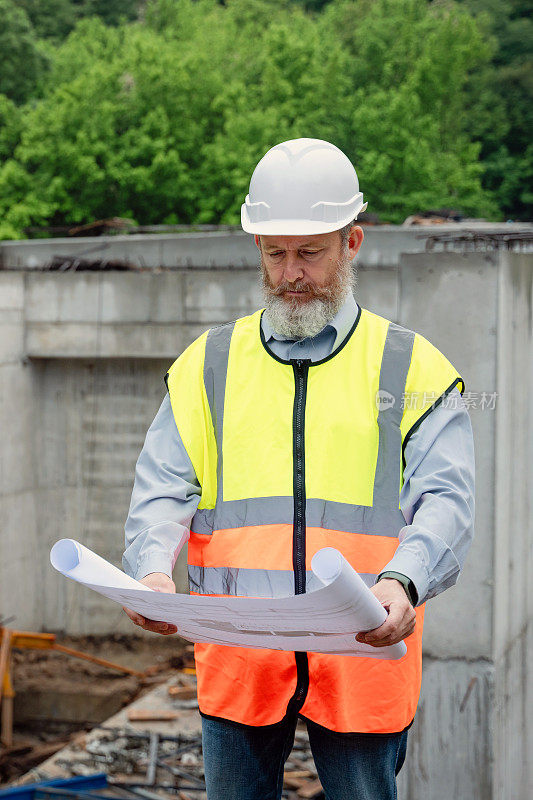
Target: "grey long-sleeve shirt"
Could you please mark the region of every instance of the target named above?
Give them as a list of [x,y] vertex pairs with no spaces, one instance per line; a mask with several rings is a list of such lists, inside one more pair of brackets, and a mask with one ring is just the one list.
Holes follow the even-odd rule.
[[[408,440],[405,450],[406,463],[399,504],[407,524],[399,532],[399,544],[391,561],[383,566],[381,572],[392,571],[405,575],[414,583],[420,603],[436,595],[456,582],[473,535],[474,511],[474,455],[472,429],[469,416],[458,390],[454,388],[448,397],[450,401],[434,408]],[[199,501],[201,490],[191,462],[179,435],[167,393],[148,432],[136,466],[134,486],[125,531],[126,548],[123,559],[124,571],[139,579],[152,572],[162,572],[170,576],[179,551],[188,538],[190,525]],[[266,343],[273,353],[284,359],[308,358],[315,362],[329,355],[344,339],[354,323],[359,308],[351,294],[334,318],[317,336],[298,341],[288,340],[274,333],[263,315],[262,324]]]

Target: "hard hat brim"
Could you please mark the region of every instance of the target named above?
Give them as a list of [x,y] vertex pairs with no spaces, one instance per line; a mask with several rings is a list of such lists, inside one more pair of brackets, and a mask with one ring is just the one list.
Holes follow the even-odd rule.
[[254,223],[250,221],[246,206],[244,203],[241,207],[241,225],[244,231],[251,234],[260,235],[281,235],[290,236],[313,235],[333,232],[344,227],[354,220],[353,213],[344,219],[333,222],[316,221],[296,219],[292,220],[283,219],[281,220],[271,220]]

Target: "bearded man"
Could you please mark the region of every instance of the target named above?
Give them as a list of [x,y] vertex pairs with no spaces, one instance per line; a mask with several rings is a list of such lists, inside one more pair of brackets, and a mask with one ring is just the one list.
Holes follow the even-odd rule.
[[[356,638],[377,649],[406,639],[407,654],[398,661],[198,644],[195,648],[208,800],[255,800],[281,797],[284,763],[291,749],[298,717],[305,720],[319,777],[327,800],[391,800],[396,797],[396,776],[405,758],[408,729],[414,718],[420,688],[423,603],[457,581],[473,531],[473,451],[470,421],[462,400],[463,381],[449,361],[423,337],[362,308],[355,302],[353,261],[364,239],[356,218],[365,207],[354,167],[337,147],[321,140],[298,139],[274,146],[256,166],[242,211],[243,230],[253,234],[260,254],[265,309],[205,332],[177,359],[166,376],[168,392],[152,425],[139,458],[126,533],[125,570],[154,590],[173,593],[172,570],[178,551],[187,539],[190,591],[210,595],[285,596],[313,590],[312,555],[323,546],[337,547],[360,574],[389,613],[383,625]],[[167,635],[177,628],[125,610],[137,626]]]

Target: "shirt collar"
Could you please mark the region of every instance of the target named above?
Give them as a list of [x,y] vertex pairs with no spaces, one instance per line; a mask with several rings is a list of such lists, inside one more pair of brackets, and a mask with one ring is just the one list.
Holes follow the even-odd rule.
[[[345,339],[352,327],[356,319],[359,308],[351,292],[349,292],[348,296],[333,319],[314,337],[308,337],[309,341],[322,335],[325,331],[332,330],[335,332],[335,342],[333,348],[334,351]],[[280,341],[295,341],[297,340],[285,337],[275,332],[263,313],[261,321],[262,329],[266,343],[273,339]]]

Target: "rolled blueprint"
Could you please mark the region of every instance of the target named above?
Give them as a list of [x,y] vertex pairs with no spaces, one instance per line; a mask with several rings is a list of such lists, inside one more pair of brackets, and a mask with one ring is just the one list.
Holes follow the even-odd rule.
[[325,586],[334,586],[335,592],[342,596],[351,597],[351,604],[360,629],[356,632],[373,630],[383,624],[387,617],[387,613],[375,595],[370,591],[359,575],[339,551],[331,547],[326,547],[316,552],[311,561],[312,570]]
[[322,587],[317,590],[296,596],[261,598],[169,594],[152,591],[74,540],[62,539],[55,544],[50,555],[52,565],[62,574],[139,613],[149,619],[175,624],[181,637],[196,642],[209,642],[223,645],[296,651],[303,651],[385,659],[399,659],[407,652],[405,642],[379,649],[355,640],[357,632],[374,629],[385,621],[387,614],[377,599],[340,552],[332,548],[324,548],[314,555],[311,566]]
[[107,587],[117,589],[132,589],[148,591],[153,591],[128,575],[77,541],[64,538],[55,543],[50,552],[50,560],[53,567],[66,576],[78,582],[95,588],[100,587]]

